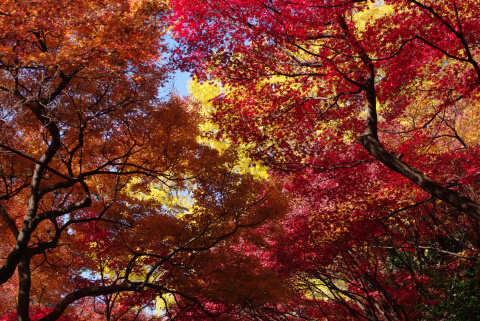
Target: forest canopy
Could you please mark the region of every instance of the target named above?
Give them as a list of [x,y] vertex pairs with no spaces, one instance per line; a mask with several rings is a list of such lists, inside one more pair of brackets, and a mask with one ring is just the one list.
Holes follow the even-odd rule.
[[[169,0],[39,0],[27,2],[4,0],[0,7],[0,228],[0,321],[106,320],[480,320],[480,214],[479,193],[480,57],[480,6],[477,1],[355,0]],[[182,97],[169,89],[169,80],[177,70],[191,72],[190,95]],[[166,44],[169,37],[179,42],[175,49]]]

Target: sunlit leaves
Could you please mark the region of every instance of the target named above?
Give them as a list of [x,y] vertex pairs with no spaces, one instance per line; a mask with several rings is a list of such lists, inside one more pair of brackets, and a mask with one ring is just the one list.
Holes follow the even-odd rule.
[[31,2],[5,1],[0,6],[0,49],[1,155],[0,159],[1,227],[9,231],[2,234],[0,275],[3,292],[7,293],[1,312],[24,319],[44,318],[53,320],[81,311],[89,311],[85,318],[145,318],[144,309],[153,307],[155,297],[173,295],[176,299],[200,296],[196,289],[181,285],[194,282],[203,267],[196,263],[202,254],[208,257],[240,230],[263,224],[268,218],[280,215],[286,207],[276,185],[266,182],[258,169],[254,178],[246,159],[233,148],[225,147],[220,151],[198,141],[205,116],[176,96],[160,97],[159,92],[170,72],[162,62],[165,46],[163,36],[167,29],[168,5],[161,1],[45,1]]
[[[218,127],[210,126],[219,138],[225,135],[234,143],[247,146],[250,156],[271,166],[271,177],[281,177],[292,198],[291,212],[280,224],[272,242],[276,248],[271,257],[278,272],[311,285],[324,284],[330,291],[328,300],[316,300],[315,292],[299,289],[323,315],[319,317],[307,309],[301,311],[312,317],[340,319],[350,313],[353,319],[420,319],[439,317],[431,307],[436,304],[436,296],[448,301],[448,293],[438,293],[434,285],[439,270],[451,275],[470,270],[454,266],[466,248],[479,249],[467,237],[475,243],[478,217],[462,208],[462,204],[473,204],[478,214],[478,140],[472,125],[476,122],[480,69],[478,65],[478,21],[473,13],[479,10],[477,1],[353,1],[296,2],[276,1],[193,2],[180,0],[172,2],[175,17],[173,33],[182,43],[176,58],[181,68],[191,68],[203,85],[218,84],[222,86],[213,101],[213,120]],[[367,136],[383,149],[382,155],[365,146]],[[427,182],[450,196],[446,198],[422,184]],[[455,205],[449,200],[460,195],[468,197]],[[435,198],[454,205],[455,210]],[[423,189],[416,188],[406,176]],[[469,213],[470,217],[463,216],[459,211]],[[422,179],[412,178],[411,172]]]

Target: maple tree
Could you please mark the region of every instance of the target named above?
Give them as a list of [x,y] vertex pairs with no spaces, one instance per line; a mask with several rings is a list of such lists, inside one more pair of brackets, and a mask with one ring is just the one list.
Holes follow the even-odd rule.
[[[455,148],[464,143],[452,117],[441,118],[444,113],[451,115],[458,102],[473,105],[479,82],[476,55],[476,19],[471,13],[478,9],[475,1],[451,2],[385,1],[379,4],[368,1],[328,1],[322,4],[312,1],[258,1],[208,2],[174,1],[176,34],[185,44],[181,63],[184,68],[193,68],[201,81],[214,77],[234,88],[219,97],[219,118],[225,112],[225,129],[238,139],[258,142],[256,154],[272,162],[297,163],[301,166],[323,166],[308,163],[308,159],[332,158],[322,154],[329,145],[350,154],[351,165],[369,160],[366,151],[388,167],[411,180],[431,195],[479,220],[479,207],[476,202],[452,188],[445,187],[445,181],[453,180],[457,183],[476,175],[476,167],[465,165],[462,176],[439,177],[425,168],[432,160],[417,164],[407,153],[412,142],[432,141],[438,146],[440,139],[449,137]],[[432,105],[432,111],[411,115],[413,106]],[[386,12],[368,21],[368,11],[374,11],[383,7]],[[474,146],[462,146],[464,154],[476,157]],[[438,124],[438,132],[429,126],[434,121]],[[364,151],[351,141],[357,139]],[[232,110],[241,111],[235,118]],[[335,168],[331,165],[322,168]]]
[[[152,319],[203,320],[373,320],[478,319],[479,252],[478,157],[479,87],[477,2],[396,0],[261,1],[145,0],[38,1],[24,2],[9,0],[0,4],[0,186],[0,226],[8,232],[0,236],[0,320],[143,320]],[[171,22],[173,35],[184,43],[176,51],[177,66],[194,71],[201,84],[193,83],[193,99],[159,96],[171,70],[159,58],[167,52],[163,40]]]
[[[217,124],[209,136],[246,147],[252,158],[270,166],[272,175],[287,180],[284,186],[293,198],[293,209],[270,235],[270,247],[264,263],[277,271],[285,282],[292,282],[290,290],[304,300],[293,303],[283,299],[263,305],[263,311],[274,311],[285,318],[375,320],[448,319],[469,320],[479,318],[466,307],[479,304],[467,294],[478,291],[478,221],[480,217],[478,198],[478,104],[480,75],[478,64],[478,20],[475,14],[479,9],[477,1],[417,1],[403,0],[381,1],[199,1],[178,0],[170,2],[174,11],[173,32],[182,44],[177,50],[177,65],[195,74],[198,80],[218,87],[217,95],[212,99],[211,120]],[[231,305],[219,301],[211,303],[245,314],[238,319],[254,319],[260,308],[250,312],[243,304]],[[458,293],[445,292],[459,281]],[[446,302],[457,302],[461,306],[456,310]]]
[[209,259],[218,262],[228,254],[220,250],[239,229],[262,224],[267,218],[280,215],[286,206],[275,185],[242,171],[238,153],[233,147],[220,152],[198,141],[200,114],[175,95],[163,99],[159,93],[170,72],[160,59],[166,49],[163,39],[168,26],[165,17],[170,12],[166,2],[145,0],[40,1],[22,2],[6,0],[0,4],[0,151],[0,226],[7,232],[0,235],[0,320],[61,320],[100,319],[112,320],[153,318],[151,310],[168,294],[174,302],[181,299],[197,302],[198,275],[210,271]]

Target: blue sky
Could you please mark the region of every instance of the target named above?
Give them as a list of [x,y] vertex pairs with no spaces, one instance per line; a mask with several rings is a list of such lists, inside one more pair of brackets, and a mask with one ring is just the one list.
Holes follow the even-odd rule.
[[[178,72],[175,72],[174,76],[170,84],[171,85],[166,87],[173,87],[179,94],[183,96],[188,95],[188,91],[187,87],[188,85],[188,81],[190,78],[190,73],[177,71]],[[173,39],[172,38],[167,36],[165,39],[166,43],[168,44],[170,48],[174,48],[177,44],[177,42]]]
[[188,91],[187,87],[188,85],[188,81],[190,78],[190,73],[182,72],[179,71],[175,73],[174,78],[172,81],[173,88],[175,88],[177,92],[183,96],[188,95]]

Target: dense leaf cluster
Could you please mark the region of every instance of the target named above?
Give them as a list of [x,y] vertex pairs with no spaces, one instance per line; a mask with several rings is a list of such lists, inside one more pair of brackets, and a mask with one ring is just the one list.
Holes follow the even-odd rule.
[[[480,26],[478,1],[426,0],[226,0],[106,0],[26,1],[4,0],[0,5],[0,226],[5,232],[0,235],[0,320],[373,320],[480,320],[480,211],[479,197],[480,119]],[[190,98],[162,93],[174,68],[193,72]],[[181,44],[171,51],[164,43],[167,31]],[[161,57],[172,54],[169,64]]]

